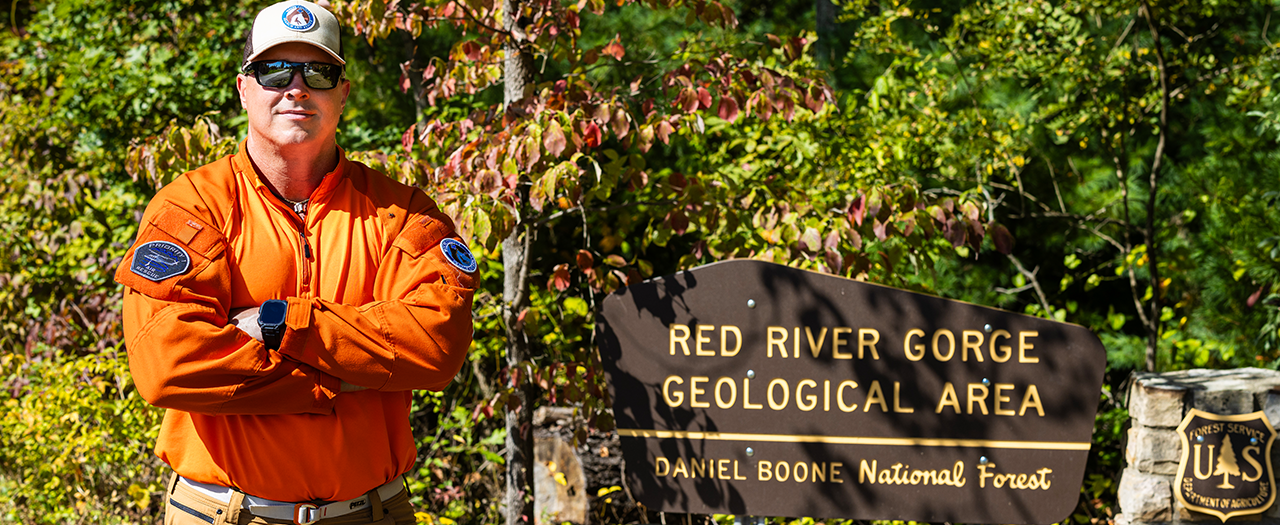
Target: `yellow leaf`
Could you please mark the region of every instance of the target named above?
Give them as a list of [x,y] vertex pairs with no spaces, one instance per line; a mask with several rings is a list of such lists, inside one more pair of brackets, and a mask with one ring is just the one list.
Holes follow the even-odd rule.
[[563,485],[567,485],[567,481],[565,476],[563,472],[555,472],[554,478],[559,484]]

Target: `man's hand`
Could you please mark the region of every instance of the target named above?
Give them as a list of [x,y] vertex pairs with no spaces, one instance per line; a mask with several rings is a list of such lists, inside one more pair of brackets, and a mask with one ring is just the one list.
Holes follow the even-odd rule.
[[260,342],[264,341],[258,322],[259,307],[250,307],[248,308],[235,309],[230,312],[231,315],[230,324],[238,328],[256,340]]
[[[259,307],[251,307],[232,310],[231,315],[230,324],[241,330],[256,340],[262,343],[263,339],[258,322]],[[366,387],[359,386],[343,381],[340,388],[340,392],[352,392],[366,390]]]

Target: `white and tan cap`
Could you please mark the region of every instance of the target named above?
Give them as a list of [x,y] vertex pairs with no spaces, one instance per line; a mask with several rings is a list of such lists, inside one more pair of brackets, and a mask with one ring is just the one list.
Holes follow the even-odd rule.
[[304,0],[287,0],[272,5],[259,12],[255,19],[245,43],[243,67],[247,65],[270,48],[284,43],[297,42],[313,45],[325,51],[336,59],[339,64],[346,65],[342,55],[339,23],[335,16],[320,5]]

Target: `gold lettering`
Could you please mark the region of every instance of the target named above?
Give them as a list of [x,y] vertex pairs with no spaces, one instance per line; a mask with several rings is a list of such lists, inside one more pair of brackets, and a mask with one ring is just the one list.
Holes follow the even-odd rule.
[[744,480],[748,479],[744,476],[740,476],[738,467],[739,463],[737,460],[733,460],[733,480]]
[[858,332],[859,341],[858,352],[858,358],[861,359],[864,357],[864,349],[869,349],[873,360],[878,360],[879,358],[876,346],[880,339],[880,335],[878,331],[874,329],[864,328],[860,328]]
[[[728,409],[732,408],[736,401],[736,384],[730,377],[720,377],[716,383],[714,390],[716,402],[717,406],[722,409]],[[729,400],[727,402],[723,400],[721,393],[723,385],[728,385],[730,392]]]
[[824,403],[823,401],[824,412],[829,412],[830,408],[830,398],[829,394],[830,386],[830,381],[825,379],[823,383],[824,395]]
[[1208,456],[1209,473],[1205,473],[1201,471],[1201,449],[1202,445],[1197,444],[1193,446],[1194,454],[1194,474],[1197,479],[1208,480],[1215,465],[1214,460],[1214,451],[1215,445],[1207,445],[1209,452]]
[[785,347],[785,343],[787,339],[787,333],[785,328],[777,326],[769,326],[767,334],[767,357],[772,359],[775,346],[778,348],[780,354],[783,358],[787,357],[787,351]]
[[760,460],[757,465],[758,477],[758,481],[771,481],[773,476],[772,471],[772,462],[764,460]]
[[1037,331],[1019,331],[1019,363],[1038,363],[1039,361],[1038,357],[1029,357],[1026,355],[1026,351],[1034,349],[1034,345],[1027,343],[1027,338],[1032,337],[1038,337],[1039,335]]
[[806,326],[805,329],[806,335],[809,343],[809,347],[811,354],[814,358],[818,358],[820,354],[828,330],[826,327],[822,327],[817,340],[815,341],[811,329]]
[[946,382],[944,385],[944,389],[935,412],[940,414],[944,407],[949,406],[953,407],[956,414],[961,414],[961,406],[954,388],[954,385],[950,382]]
[[669,328],[670,350],[670,355],[675,355],[677,342],[682,348],[683,354],[687,356],[691,354],[688,345],[688,340],[690,336],[690,331],[687,326],[678,324],[671,324]]
[[1037,413],[1040,417],[1044,417],[1045,413],[1040,399],[1036,385],[1031,384],[1023,399],[1018,415],[1021,416],[1025,414],[1028,407],[1034,407]]
[[1242,454],[1243,459],[1253,467],[1254,471],[1254,475],[1241,474],[1243,481],[1248,482],[1254,482],[1259,480],[1262,475],[1262,464],[1255,458],[1260,455],[1261,450],[1259,446],[1248,446],[1243,449]]
[[879,404],[883,412],[888,413],[889,409],[880,385],[878,381],[872,381],[868,394],[866,402],[863,408],[863,412],[868,412],[870,407],[874,403]]
[[894,413],[913,413],[915,408],[909,407],[902,407],[900,404],[900,383],[895,381],[894,384]]
[[852,328],[844,327],[836,327],[833,331],[833,345],[832,354],[834,359],[852,359],[854,355],[842,349],[848,342],[841,336],[852,333]]
[[[949,361],[954,355],[956,347],[954,335],[949,329],[940,329],[934,333],[932,340],[932,351],[935,358],[941,362]],[[940,351],[939,341],[944,337],[947,339],[949,348],[945,356]]]
[[661,477],[668,475],[670,472],[670,463],[668,459],[664,457],[657,457],[655,463],[655,475]]
[[743,409],[762,409],[764,405],[757,403],[751,403],[750,400],[749,378],[743,378],[744,402]]
[[716,477],[719,479],[728,479],[727,474],[727,465],[729,461],[728,459],[721,459],[716,462],[716,471],[717,469]]
[[709,335],[705,335],[706,332],[714,331],[714,325],[700,325],[702,324],[696,326],[695,348],[695,355],[700,356],[713,356],[715,355],[714,351],[708,348],[704,352],[704,344],[708,344],[712,341]]
[[689,479],[689,474],[686,466],[684,462],[681,458],[677,458],[674,468],[672,472],[672,477],[674,478],[683,471],[685,477]]
[[672,382],[676,383],[678,385],[682,385],[684,381],[682,378],[673,375],[668,377],[663,384],[663,394],[665,402],[671,407],[679,407],[683,403],[684,395],[682,391],[678,390],[674,392],[675,396],[673,401],[672,393],[670,390],[670,386]]
[[821,463],[812,463],[810,469],[812,473],[812,479],[814,483],[821,481],[826,483],[826,468],[827,464],[825,462]]
[[[723,357],[734,357],[739,353],[742,347],[743,341],[742,335],[740,331],[736,326],[728,325],[721,326],[720,335],[721,342],[720,355]],[[730,333],[734,334],[736,346],[730,352],[727,347],[727,335]]]
[[707,477],[708,463],[714,465],[714,460],[690,459],[690,471],[691,477]]
[[845,403],[843,396],[844,389],[847,387],[856,390],[858,386],[856,382],[849,380],[844,380],[837,386],[837,404],[841,411],[846,412],[856,411],[859,406],[855,403],[851,405]]
[[966,330],[962,332],[962,361],[968,361],[969,350],[972,350],[977,362],[984,362],[981,347],[985,339],[982,332],[975,330]]
[[[983,415],[987,415],[988,411],[985,402],[988,395],[988,390],[985,385],[978,383],[970,383],[968,386],[968,401],[967,414],[973,414],[973,408],[975,401],[979,401],[978,405],[981,409]],[[980,392],[979,396],[974,392]]]
[[694,376],[690,378],[690,396],[691,408],[709,408],[711,404],[707,401],[699,401],[698,397],[706,393],[705,389],[699,388],[699,383],[706,383],[709,381],[709,377],[703,376]]
[[777,481],[782,482],[790,480],[791,468],[790,464],[784,461],[780,461],[775,464],[774,471],[774,476]]
[[864,458],[860,463],[859,474],[859,484],[866,483],[866,479],[870,479],[873,483],[876,482],[876,476],[878,461],[873,459],[869,466],[867,462]]
[[912,344],[912,337],[923,337],[926,335],[924,331],[919,329],[910,329],[904,337],[904,352],[906,357],[911,361],[919,361],[925,356],[925,348],[923,344]]
[[834,462],[830,464],[831,481],[835,483],[844,483],[844,481],[838,477],[840,476],[839,469],[843,466],[842,462]]
[[800,327],[796,326],[798,327],[794,327],[794,335],[792,339],[793,343],[793,352],[792,356],[795,358],[800,358],[800,350],[801,344],[800,331]]
[[[802,483],[808,480],[809,473],[808,464],[801,462],[796,462],[792,468],[793,478],[797,483]],[[803,468],[803,475],[802,472],[802,466]]]
[[1008,339],[1012,337],[1010,333],[1002,329],[994,331],[990,343],[989,350],[993,361],[1000,363],[1007,362],[1012,356],[1012,347],[1005,345],[996,346],[998,341],[1001,337]]
[[[767,400],[771,409],[778,411],[785,409],[789,401],[789,394],[790,396],[789,386],[785,379],[778,378],[771,381],[767,389]],[[783,398],[781,403],[776,402],[774,394],[775,391],[774,386],[782,386]]]
[[1015,385],[1003,383],[996,383],[995,386],[993,411],[995,415],[1013,416],[1016,413],[1011,409],[1002,409],[1002,404],[1010,401],[1011,399],[1006,395],[1002,395],[1004,391],[1013,389]]
[[817,397],[813,394],[802,394],[801,389],[807,386],[811,388],[817,388],[817,383],[810,379],[803,379],[798,384],[796,389],[797,407],[804,411],[812,411],[817,405]]

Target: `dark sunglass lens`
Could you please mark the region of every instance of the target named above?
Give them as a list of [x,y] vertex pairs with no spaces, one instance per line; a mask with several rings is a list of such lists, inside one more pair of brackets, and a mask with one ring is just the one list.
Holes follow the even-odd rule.
[[293,70],[288,63],[275,62],[271,63],[261,63],[257,65],[256,72],[256,77],[259,84],[268,87],[278,88],[287,86],[291,82]]
[[337,85],[341,72],[340,66],[331,64],[317,63],[313,63],[304,68],[304,80],[307,85],[314,89],[332,89]]

